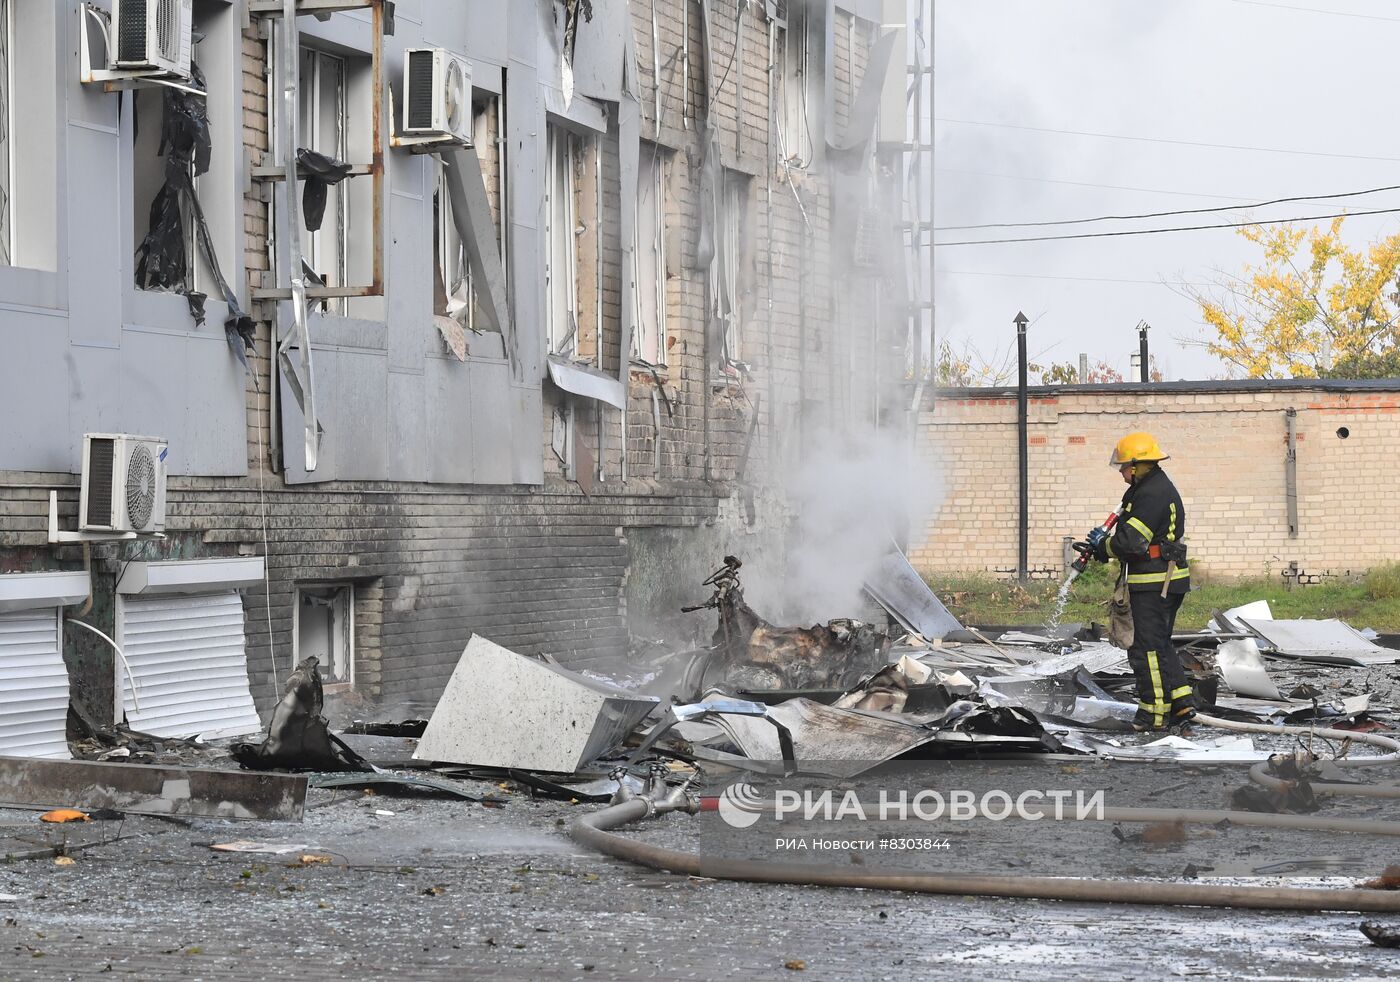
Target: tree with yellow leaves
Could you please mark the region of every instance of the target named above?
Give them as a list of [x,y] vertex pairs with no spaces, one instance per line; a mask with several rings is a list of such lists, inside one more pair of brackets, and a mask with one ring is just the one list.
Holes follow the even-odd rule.
[[1192,290],[1187,293],[1199,305],[1205,322],[1216,336],[1203,342],[1209,352],[1254,378],[1309,377],[1328,374],[1333,362],[1366,363],[1400,345],[1400,233],[1354,250],[1341,241],[1342,218],[1335,218],[1326,231],[1285,226],[1253,226],[1240,229],[1239,234],[1262,248],[1263,262],[1245,265],[1242,274],[1221,281],[1218,295]]

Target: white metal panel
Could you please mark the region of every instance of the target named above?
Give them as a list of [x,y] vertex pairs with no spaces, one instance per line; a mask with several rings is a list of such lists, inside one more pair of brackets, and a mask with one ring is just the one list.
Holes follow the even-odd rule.
[[147,595],[163,593],[183,593],[188,594],[222,592],[261,584],[264,576],[264,561],[262,557],[231,557],[226,558],[180,561],[132,562],[125,564],[117,585],[117,593]]
[[49,572],[0,575],[0,612],[16,611],[42,608],[46,614],[56,607],[77,603],[87,598],[89,587],[89,574],[83,571],[69,572]]
[[203,736],[213,738],[256,733],[262,728],[252,700],[246,662],[243,605],[237,592],[189,595],[118,596],[118,640],[135,681],[139,711],[132,698],[130,678],[121,672],[122,699],[126,720],[134,729],[160,736]]
[[0,755],[70,759],[71,755],[66,741],[66,726],[69,701],[69,680],[61,651],[58,607],[50,607],[0,615]]

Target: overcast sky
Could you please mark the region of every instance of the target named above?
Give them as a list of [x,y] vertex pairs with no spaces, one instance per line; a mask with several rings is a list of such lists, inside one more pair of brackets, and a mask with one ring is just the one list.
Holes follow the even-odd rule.
[[[1216,206],[1400,185],[1400,142],[1393,67],[1400,47],[1400,3],[1380,0],[935,0],[937,226],[1054,220]],[[1030,350],[1035,360],[1076,362],[1081,350],[1127,373],[1141,318],[1152,324],[1150,340],[1170,379],[1223,377],[1227,366],[1186,341],[1206,336],[1197,307],[1162,284],[1162,280],[1209,284],[1217,269],[1235,272],[1258,252],[1230,229],[1079,241],[938,248],[937,331],[958,346],[970,340],[988,356],[1014,350],[1013,318],[1019,308],[1032,319]],[[1325,203],[1295,203],[1250,211],[1085,227],[938,233],[939,241],[1290,217],[1400,206],[1400,190]],[[1351,244],[1361,244],[1400,229],[1400,215],[1351,218],[1344,233]],[[1042,131],[1065,130],[1150,139],[1118,139]]]

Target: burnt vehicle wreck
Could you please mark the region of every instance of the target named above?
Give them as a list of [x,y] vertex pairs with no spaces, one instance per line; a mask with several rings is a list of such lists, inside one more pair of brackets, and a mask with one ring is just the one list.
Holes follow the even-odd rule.
[[744,691],[850,688],[865,676],[887,665],[892,639],[869,623],[842,617],[808,628],[775,626],[756,613],[745,601],[739,574],[742,562],[734,556],[725,556],[723,565],[702,583],[713,588],[712,596],[705,603],[682,608],[683,613],[714,609],[719,619],[710,648],[698,656],[690,673],[698,691],[721,685]]

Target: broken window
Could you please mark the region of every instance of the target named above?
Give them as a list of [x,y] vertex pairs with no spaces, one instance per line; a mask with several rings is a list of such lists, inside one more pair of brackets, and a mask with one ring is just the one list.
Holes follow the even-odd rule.
[[[438,161],[434,198],[434,255],[435,261],[434,314],[451,317],[469,330],[480,331],[499,330],[479,306],[480,299],[474,286],[467,250],[459,233],[443,173],[443,164]],[[496,100],[491,99],[477,105],[474,112],[473,144],[477,151],[492,208],[495,233],[499,242],[499,169],[495,146],[498,121]]]
[[667,156],[658,145],[643,146],[640,157],[638,174],[634,260],[634,325],[632,355],[650,364],[661,365],[666,362],[666,174],[669,163]]
[[782,156],[785,161],[802,166],[810,159],[812,149],[809,115],[810,50],[807,37],[807,13],[805,4],[793,3],[787,5],[787,22],[782,32],[781,73],[782,104],[779,119],[779,137]]
[[721,232],[717,244],[717,261],[719,273],[717,304],[718,314],[723,324],[721,365],[737,365],[742,363],[742,302],[750,287],[750,243],[748,205],[750,180],[747,175],[730,171],[725,174],[722,203]]
[[[304,46],[300,49],[298,130],[300,147],[342,162],[349,159],[349,124],[347,92],[348,63],[344,57]],[[320,228],[314,231],[301,228],[303,259],[323,286],[345,286],[348,282],[348,234],[350,219],[350,202],[347,185],[341,181],[328,187],[325,212]],[[347,301],[342,298],[326,302],[324,309],[344,315],[347,311]]]
[[13,44],[13,29],[10,8],[10,0],[0,0],[0,265],[10,265],[13,261],[13,224],[10,203],[13,186],[13,137],[11,119],[11,94],[13,87],[11,52]]
[[556,125],[549,125],[547,138],[546,211],[547,267],[546,316],[549,352],[568,356],[578,349],[578,237],[583,230],[578,221],[578,190],[582,182],[584,160],[592,142]]
[[348,686],[353,683],[353,632],[354,585],[349,583],[297,585],[294,615],[294,640],[292,663],[294,667],[307,657],[317,657],[322,678],[327,686],[337,684]]

